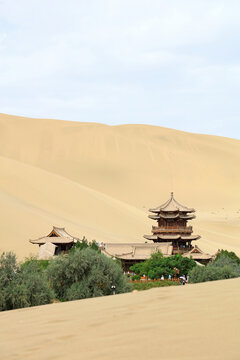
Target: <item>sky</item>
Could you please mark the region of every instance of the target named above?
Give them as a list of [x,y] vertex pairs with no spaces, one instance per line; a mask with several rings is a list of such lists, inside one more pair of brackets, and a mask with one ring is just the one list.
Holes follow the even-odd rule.
[[0,0],[0,112],[10,114],[42,118],[52,118],[77,121],[105,123],[111,125],[131,123],[156,125],[193,132],[240,138],[240,0],[228,0],[103,0]]

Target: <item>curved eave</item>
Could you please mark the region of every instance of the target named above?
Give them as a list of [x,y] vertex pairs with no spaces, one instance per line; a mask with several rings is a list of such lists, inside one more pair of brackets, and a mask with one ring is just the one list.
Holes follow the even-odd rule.
[[144,238],[148,240],[156,241],[161,240],[167,240],[171,241],[175,240],[192,241],[200,239],[200,236],[198,235],[191,235],[187,236],[181,235],[161,235],[157,234],[159,235],[144,235]]
[[179,211],[188,213],[189,212],[195,212],[195,209],[193,208],[189,208],[183,205],[182,205],[177,201],[176,201],[172,191],[170,199],[163,204],[159,206],[156,208],[149,209],[150,212],[157,213],[161,211],[164,212],[172,212]]
[[185,241],[199,240],[201,237],[202,236],[197,235],[183,236],[182,234],[181,239]]
[[183,257],[191,258],[191,256],[193,260],[211,260],[213,257],[211,255],[202,253],[187,253],[183,254]]
[[41,245],[46,243],[59,244],[68,244],[76,242],[72,239],[60,237],[46,237],[46,238],[35,240],[29,240],[32,244],[36,244]]
[[148,215],[148,219],[149,218],[153,220],[158,220],[161,218],[157,215]]
[[181,219],[186,220],[191,220],[197,217],[194,215],[183,215],[179,214],[173,215],[157,214],[155,215],[148,215],[148,217],[154,220],[158,220],[162,218],[163,219],[179,219],[177,218]]
[[181,238],[181,235],[157,235],[158,237],[158,239],[163,240],[177,240]]
[[148,240],[153,240],[153,241],[158,239],[158,236],[156,235],[144,235],[143,237]]

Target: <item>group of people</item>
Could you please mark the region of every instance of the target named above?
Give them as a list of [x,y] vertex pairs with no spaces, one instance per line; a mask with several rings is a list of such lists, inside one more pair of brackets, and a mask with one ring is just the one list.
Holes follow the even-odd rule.
[[[187,276],[183,275],[179,277],[180,281],[180,285],[186,285],[184,284],[188,283],[189,279],[189,276]],[[170,274],[169,274],[168,279],[170,282],[172,278]],[[162,275],[161,278],[161,280],[165,280],[164,275]]]

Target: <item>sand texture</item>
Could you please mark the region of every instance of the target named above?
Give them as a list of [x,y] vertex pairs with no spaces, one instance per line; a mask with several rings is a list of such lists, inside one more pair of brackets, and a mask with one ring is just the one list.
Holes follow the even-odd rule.
[[65,227],[73,235],[106,242],[143,242],[143,234],[150,234],[153,221],[147,218],[148,208],[157,206],[169,199],[170,191],[174,191],[177,200],[187,206],[197,208],[197,219],[192,222],[196,234],[203,235],[198,244],[203,250],[213,253],[219,248],[234,249],[240,256],[240,141],[221,137],[191,134],[159,127],[140,125],[109,126],[101,124],[73,122],[43,119],[33,119],[4,115],[0,115],[0,199],[1,233],[0,251],[14,250],[20,258],[37,252],[37,246],[30,244],[27,240],[47,235],[53,225]]
[[159,127],[139,125],[110,126],[99,124],[28,118],[0,115],[0,202],[1,232],[0,251],[14,250],[20,259],[32,253],[37,253],[37,246],[30,244],[27,240],[47,235],[53,225],[65,227],[71,233],[80,238],[84,235],[90,240],[109,242],[143,242],[143,234],[150,234],[153,221],[147,218],[149,207],[155,207],[167,200],[173,190],[177,200],[187,206],[196,208],[197,219],[192,222],[196,234],[203,235],[197,244],[205,251],[213,253],[219,248],[232,249],[240,255],[240,141],[221,137],[191,134]]
[[[233,250],[240,254],[240,141],[226,138],[191,134],[159,127],[138,125],[108,126],[100,124],[79,123],[44,119],[37,119],[0,115],[0,205],[1,229],[0,252],[13,249],[21,260],[31,253],[37,253],[37,247],[27,241],[48,234],[52,225],[63,226],[73,235],[106,242],[143,242],[143,234],[150,234],[153,221],[147,218],[149,207],[155,207],[166,201],[173,190],[178,201],[197,210],[197,219],[192,222],[194,232],[203,236],[197,243],[204,251],[215,253],[218,248]],[[240,330],[240,279],[235,279],[180,287],[154,289],[147,291],[43,306],[0,313],[0,360],[40,360],[110,359],[203,360],[240,360],[239,334]]]
[[178,360],[239,360],[240,356],[239,338],[240,328],[240,279],[233,279],[206,283],[167,288],[161,288],[140,292],[43,306],[0,313],[0,358],[4,360],[16,360],[23,359],[37,360],[41,359],[48,360],[75,360],[80,359],[89,360],[135,359]]

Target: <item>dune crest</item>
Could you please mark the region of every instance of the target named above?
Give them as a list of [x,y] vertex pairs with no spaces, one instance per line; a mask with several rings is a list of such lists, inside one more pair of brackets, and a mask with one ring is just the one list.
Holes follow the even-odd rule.
[[94,123],[83,123],[44,119],[32,119],[1,114],[0,119],[0,212],[2,220],[2,236],[0,250],[15,250],[20,258],[37,252],[37,248],[28,243],[28,239],[37,237],[49,232],[52,225],[65,226],[71,233],[100,241],[115,242],[143,242],[143,233],[149,233],[152,222],[147,217],[149,207],[155,207],[166,200],[172,190],[179,201],[197,210],[197,219],[193,221],[194,231],[203,236],[197,243],[204,251],[215,252],[219,247],[234,250],[240,255],[240,194],[239,187],[240,169],[238,165],[240,161],[240,141],[221,137],[193,134],[159,127],[143,125],[132,125],[110,126]]

